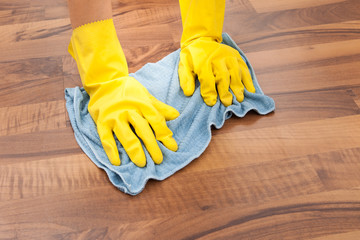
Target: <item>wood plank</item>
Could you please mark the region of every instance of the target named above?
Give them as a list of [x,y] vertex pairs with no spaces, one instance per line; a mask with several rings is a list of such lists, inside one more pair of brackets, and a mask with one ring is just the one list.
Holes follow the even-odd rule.
[[312,45],[324,43],[328,43],[338,41],[343,41],[360,38],[359,20],[349,21],[326,24],[322,24],[311,26],[293,28],[277,30],[271,30],[254,32],[245,34],[241,32],[241,28],[230,28],[231,24],[224,24],[224,31],[229,33],[230,35],[242,49],[244,52],[257,52],[259,51],[294,47],[308,45]]
[[56,77],[52,78],[38,79],[33,80],[29,80],[22,82],[7,83],[0,85],[0,107],[16,106],[17,105],[39,103],[49,101],[55,101],[64,99],[63,85],[63,77]]
[[2,0],[0,4],[1,9],[8,9],[12,10],[23,7],[30,7],[30,1],[28,0],[12,0],[14,1],[8,0]]
[[[4,226],[0,226],[0,232],[3,239],[46,239],[51,240],[55,238],[50,235],[58,233],[60,234],[63,233],[71,232],[74,230],[69,227],[62,227],[55,224],[44,224],[38,223],[34,224],[22,223],[19,225],[18,223],[15,223]],[[21,229],[19,229],[20,225],[21,225]]]
[[255,10],[253,6],[250,2],[249,0],[226,0],[226,7],[225,11],[226,13],[230,12],[235,11],[241,14],[245,12],[255,12]]
[[[151,47],[154,45],[160,45],[173,44],[172,35],[171,37],[169,24],[154,24],[150,29],[148,26],[144,26],[129,28],[121,28],[116,25],[118,36],[120,42],[122,46],[124,51],[128,48]],[[131,57],[128,58],[132,59]],[[156,32],[156,34],[153,33]]]
[[2,84],[6,84],[8,86],[15,84],[21,83],[30,80],[34,80],[50,78],[59,77],[63,77],[63,62],[62,57],[51,57],[47,58],[35,58],[22,60],[18,60],[7,62],[0,62],[0,72]]
[[350,149],[333,152],[326,153],[309,156],[311,162],[318,174],[320,178],[327,190],[344,189],[360,186],[360,148],[356,148],[354,149]]
[[337,234],[328,235],[320,237],[315,238],[311,238],[311,240],[344,240],[342,239],[351,240],[358,240],[360,236],[360,231],[351,231],[353,232],[349,232]]
[[346,1],[344,0],[320,0],[316,1],[308,0],[301,0],[294,2],[293,1],[290,5],[287,0],[279,0],[272,2],[265,0],[249,0],[250,2],[258,13],[277,11],[293,9],[302,8],[306,8],[325,5],[335,3],[340,3]]
[[[179,48],[181,44],[173,42],[169,24],[154,24],[152,28],[146,27],[139,27],[127,28],[123,29],[116,26],[119,40],[122,46],[124,53],[127,58],[128,68],[129,66],[129,72],[134,72],[141,68],[145,64],[151,62],[156,62]],[[156,37],[152,32],[157,32]]]
[[59,56],[67,54],[67,47],[71,34],[71,28],[69,19],[56,19],[58,20],[44,21],[30,22],[0,26],[0,29],[3,34],[0,38],[6,43],[0,46],[0,50],[2,53],[0,57],[0,62],[1,62],[33,58],[52,57]]
[[0,26],[3,25],[22,23],[33,22],[52,19],[68,17],[67,1],[55,0],[50,1],[36,0],[32,1],[26,0],[23,1],[19,0],[9,1],[11,0],[3,0],[0,4]]
[[96,167],[88,158],[85,154],[77,154],[75,155],[71,155],[40,160],[34,160],[23,162],[19,162],[15,161],[6,165],[2,165],[0,177],[1,188],[0,197],[0,202],[4,202],[18,199],[31,199],[49,195],[66,194],[66,192],[74,192],[85,189],[109,186],[109,181],[105,173]]
[[71,128],[49,130],[45,132],[36,132],[18,135],[4,136],[0,136],[0,142],[1,148],[0,157],[2,166],[9,163],[18,162],[25,162],[31,160],[35,160],[59,157],[71,154],[76,154],[83,153],[76,141],[74,137],[74,134]]
[[313,65],[313,62],[318,62],[322,60],[329,59],[329,60],[349,56],[356,56],[360,55],[360,48],[358,47],[360,43],[360,39],[353,39],[355,40],[342,41],[304,46],[295,47],[282,49],[277,49],[258,52],[251,52],[246,54],[252,64],[258,68],[263,69],[263,68],[270,69],[278,68],[280,65],[284,71],[288,65],[292,66],[301,63],[305,63],[308,65]]
[[0,4],[1,9],[2,8],[11,9],[13,10],[19,8],[24,8],[32,6],[36,7],[43,6],[55,6],[53,5],[60,6],[67,6],[67,2],[65,2],[61,0],[53,0],[50,2],[46,0],[2,0]]
[[[6,43],[10,43],[35,40],[40,39],[47,39],[53,41],[59,41],[59,37],[68,38],[68,42],[70,41],[71,31],[70,21],[67,17],[63,19],[58,19],[23,23],[0,26],[0,30],[3,34],[0,36],[0,40]],[[136,47],[153,44],[172,43],[169,26],[169,23],[159,24],[153,23],[150,29],[148,26],[138,26],[130,28],[122,22],[120,21],[115,21],[115,26],[117,30],[120,41],[123,46]],[[152,34],[157,31],[157,34]]]
[[[354,60],[348,59],[349,63],[335,64],[336,60],[335,58],[333,63],[329,62],[324,66],[311,67],[308,63],[303,63],[304,66],[298,66],[297,70],[295,66],[289,68],[295,68],[288,70],[281,71],[278,67],[273,73],[271,69],[262,69],[253,65],[255,69],[258,69],[257,76],[263,91],[267,94],[278,94],[298,92],[304,92],[324,90],[348,89],[350,87],[355,87],[360,85],[359,77],[360,75],[360,69],[358,68],[359,62],[357,61],[358,57],[356,56]],[[322,65],[321,63],[316,65]]]
[[[0,61],[11,61],[30,58],[41,58],[49,56],[50,51],[53,56],[68,56],[67,45],[71,37],[69,19],[59,19],[61,20],[41,21],[41,22],[12,25],[0,27],[5,33],[3,37],[7,41],[13,41],[9,48],[4,46],[4,55],[0,56]],[[179,44],[173,45],[172,38],[168,31],[163,31],[170,27],[166,24],[155,25],[153,30],[146,27],[141,27],[130,29],[122,29],[116,24],[117,31],[126,56],[130,59],[135,59],[128,62],[130,69],[136,65],[137,69],[146,62],[155,62],[178,48]],[[153,31],[159,32],[154,38]],[[29,44],[34,47],[29,49]],[[132,62],[141,62],[135,64]]]
[[40,103],[31,104],[0,108],[0,136],[6,136],[26,133],[39,132],[49,130],[65,128],[66,127],[65,118],[65,105],[62,99],[61,101],[55,101]]
[[0,56],[0,62],[12,61],[17,60],[35,58],[41,58],[61,56],[68,54],[67,52],[68,42],[70,38],[70,33],[69,36],[65,36],[55,37],[52,39],[39,39],[28,41],[16,42],[9,45],[4,46],[0,46],[0,52],[3,52]]
[[[151,200],[152,210],[158,212],[158,217],[164,216],[165,212],[172,211],[186,212],[192,209],[214,209],[238,203],[251,203],[268,201],[271,202],[277,199],[283,199],[285,193],[289,197],[297,195],[302,195],[323,190],[316,173],[309,162],[306,158],[294,158],[281,161],[265,163],[253,160],[251,163],[244,161],[245,165],[238,165],[238,167],[217,168],[213,170],[202,169],[201,175],[197,172],[188,171],[189,167],[178,173],[176,178],[171,178],[164,182],[151,182],[142,195],[147,197],[134,198],[132,202],[137,210],[142,212],[142,220],[144,218],[147,206],[143,201],[149,201],[148,197],[157,199]],[[126,211],[135,211],[134,207],[130,210],[129,206],[122,206],[128,210],[121,209],[123,216],[127,217]],[[214,195],[217,189],[222,189],[222,195]],[[174,201],[169,205],[168,199],[178,199],[178,201]],[[322,132],[318,132],[316,128],[311,130],[322,136]],[[55,200],[48,194],[49,202],[53,202]],[[58,184],[55,180],[49,182],[53,182],[55,188]],[[221,164],[226,164],[227,159],[223,159]],[[32,214],[43,214],[39,212],[30,214],[28,216],[35,216]],[[58,175],[55,172],[50,178]],[[149,213],[149,217],[156,217],[154,216]],[[118,221],[122,216],[117,216]],[[357,134],[355,128],[353,134]],[[14,170],[20,167],[14,166]],[[325,124],[328,128],[333,127]],[[25,191],[21,188],[25,192],[31,193],[31,191]],[[36,162],[33,169],[36,169]],[[117,197],[124,196],[117,194]],[[35,219],[42,219],[40,216]],[[80,194],[77,190],[75,194]],[[186,191],[186,195],[181,195]],[[325,145],[331,145],[326,142]],[[57,166],[52,169],[58,169]],[[13,189],[19,189],[17,186]],[[176,211],[176,206],[179,207]]]
[[[119,2],[121,9],[118,9],[118,7],[113,5],[113,16],[114,22],[116,27],[121,29],[124,28],[130,28],[142,26],[150,26],[158,24],[167,24],[172,22],[181,19],[179,6],[177,1],[169,1],[161,3],[160,1],[151,1],[146,4],[139,2],[131,1],[127,1],[129,3]],[[141,5],[141,7],[138,6]]]
[[[220,156],[227,151],[236,159],[242,156],[241,162],[246,163],[252,162],[257,159],[261,159],[269,161],[280,157],[284,150],[274,149],[267,145],[271,142],[276,142],[281,137],[275,132],[282,127],[272,128],[267,128],[272,131],[268,135],[267,139],[264,139],[262,145],[258,139],[259,134],[257,133],[264,131],[264,129],[253,129],[248,131],[243,132],[246,128],[238,126],[233,128],[228,131],[221,132],[216,133],[212,141],[210,149],[211,147],[215,151],[207,150],[200,160],[195,161],[192,165],[196,165],[192,169],[196,171],[200,169],[213,169],[230,165],[231,166],[239,163],[231,161],[231,158],[225,157],[223,161],[219,162],[211,160],[215,153]],[[330,119],[330,120],[310,122],[304,125],[300,124],[290,125],[286,128],[281,130],[286,133],[288,129],[302,133],[302,129],[311,129],[316,132],[321,125],[326,126],[325,128],[322,127],[318,135],[325,139],[331,139],[336,140],[333,136],[337,135],[342,138],[347,139],[353,139],[358,128],[355,123],[354,132],[342,132],[342,130],[330,131],[328,129],[333,129],[344,119]],[[306,154],[310,154],[312,152],[306,152],[309,149],[314,152],[318,141],[322,143],[322,140],[316,140],[317,135],[311,134],[309,138],[310,142],[303,147],[298,148],[301,145],[303,137],[308,136],[307,131],[298,136],[294,136],[296,140],[292,143],[290,145],[295,147],[294,151],[288,150],[293,153],[288,157],[300,156]],[[237,147],[236,151],[232,150],[224,149],[224,141],[222,136],[240,131],[248,143],[243,146]],[[335,142],[330,142],[322,147],[324,151],[331,151],[342,147],[347,148],[347,140],[342,145],[338,146]],[[264,149],[265,157],[262,153],[255,150],[250,150],[246,147],[253,144],[256,145],[255,142]],[[352,123],[348,126],[346,122],[340,125],[347,129],[354,125]],[[236,142],[243,142],[240,140],[231,140],[235,143],[228,145],[230,149]],[[281,145],[281,149],[289,149],[289,144]],[[308,144],[314,146],[314,147],[308,149]],[[354,120],[350,120],[350,122],[357,122]],[[273,140],[268,139],[270,135]],[[229,143],[229,139],[225,141]],[[353,146],[357,146],[354,142]],[[222,138],[219,141],[218,137]],[[355,137],[354,140],[358,142]],[[355,119],[358,117],[354,116]],[[313,123],[316,127],[314,128]],[[270,148],[272,151],[269,152]],[[197,168],[196,166],[200,164]]]
[[254,129],[284,125],[309,121],[319,120],[329,118],[342,117],[352,115],[360,114],[360,109],[354,101],[353,96],[350,90],[326,90],[322,91],[296,92],[270,95],[274,100],[276,105],[275,112],[265,116],[260,115],[254,112],[250,112],[243,118],[233,117],[227,120],[220,131],[214,130],[212,131],[212,135],[235,132]]
[[[47,235],[49,239],[80,238],[88,239],[97,238],[103,239],[107,237],[111,238],[138,239],[172,239],[216,239],[220,237],[226,239],[246,238],[255,239],[305,239],[346,232],[355,232],[359,230],[360,200],[359,190],[353,189],[312,194],[301,197],[291,198],[264,204],[244,205],[235,205],[221,209],[205,209],[201,211],[191,212],[170,217],[159,218],[155,217],[148,221],[129,222],[132,216],[128,216],[128,221],[116,220],[111,217],[116,215],[106,212],[112,215],[101,219],[99,215],[91,215],[92,219],[98,222],[89,228],[90,222],[83,216],[76,219],[76,225],[69,225],[72,223],[61,222],[60,218],[33,218],[31,222],[25,224],[1,223],[9,229],[21,236],[32,233],[34,237]],[[61,218],[72,221],[78,212],[87,209],[94,214],[93,204],[86,209],[86,204],[69,216],[66,208]],[[46,205],[46,209],[53,214],[51,205]],[[35,223],[39,224],[43,228],[37,228]],[[117,216],[124,214],[118,212]],[[28,218],[26,213],[23,218]],[[83,215],[90,212],[82,212]]]
[[[69,11],[67,5],[66,6],[67,1],[63,1],[61,2],[66,4],[64,5],[51,5],[46,7],[45,10],[44,15],[44,19],[54,19],[69,18]],[[52,0],[51,2],[48,3],[52,3]]]
[[[271,204],[267,204],[244,208],[236,205],[228,208],[224,208],[222,213],[218,210],[207,209],[200,213],[196,213],[178,216],[172,219],[168,219],[161,222],[153,221],[153,223],[143,228],[143,231],[137,233],[139,237],[144,233],[145,239],[150,233],[152,228],[158,225],[154,234],[160,239],[170,239],[174,237],[181,239],[185,238],[192,239],[261,239],[303,239],[307,237],[331,233],[336,233],[348,230],[359,230],[359,200],[351,194],[358,196],[358,190],[351,191],[332,192],[309,195],[297,198],[293,198],[283,201],[272,202]],[[137,234],[128,229],[129,234]],[[341,228],[338,226],[341,222]]]
[[[6,10],[0,12],[0,25],[19,23],[34,22],[62,18],[66,18],[69,16],[67,6],[67,1],[63,1],[55,0],[48,2],[42,0],[30,1],[15,1],[14,7],[11,1],[5,0],[2,4]],[[156,1],[143,1],[139,2],[129,1],[121,1],[120,4],[113,0],[113,9],[114,15],[121,14],[129,14],[123,18],[126,22],[134,23],[134,21],[130,21],[138,18],[139,16],[143,18],[145,17],[152,18],[166,14],[170,13],[171,6],[175,6],[178,9],[178,1],[163,1],[163,3]],[[175,13],[180,16],[180,12]],[[11,12],[7,10],[11,8]],[[146,19],[142,22],[146,23]],[[168,17],[167,15],[162,17]]]
[[314,7],[309,8],[297,9],[255,14],[251,12],[244,12],[240,14],[234,10],[235,11],[230,11],[225,14],[225,24],[227,31],[231,30],[240,34],[246,35],[258,32],[275,31],[310,26],[320,25],[350,21],[359,21],[359,16],[360,2],[355,0],[348,0],[348,1]]
[[[285,125],[241,131],[237,132],[235,128],[231,133],[218,133],[213,137],[209,146],[199,159],[192,162],[190,166],[181,171],[187,172],[199,172],[211,169],[221,169],[234,166],[268,162],[281,159],[289,159],[345,149],[356,148],[360,146],[360,124],[360,115],[353,115],[355,116],[342,117]],[[213,159],[222,159],[220,161]]]
[[[5,187],[5,194],[10,192],[13,199],[0,202],[0,208],[9,209],[2,212],[1,224],[7,224],[21,220],[28,223],[41,222],[45,213],[41,210],[46,207],[49,212],[59,217],[51,223],[79,228],[94,227],[94,223],[108,218],[107,224],[114,221],[121,222],[127,221],[131,222],[149,220],[156,218],[174,216],[174,214],[187,214],[191,212],[201,212],[213,209],[221,209],[239,204],[249,204],[262,203],[282,199],[285,195],[289,197],[318,192],[322,190],[322,186],[316,174],[312,169],[309,161],[305,159],[297,159],[289,162],[275,163],[269,163],[263,168],[256,166],[248,168],[230,168],[219,171],[208,171],[201,174],[195,173],[182,174],[176,178],[171,178],[167,183],[163,182],[152,183],[143,194],[128,201],[130,197],[120,193],[111,186],[100,186],[106,183],[102,180],[98,183],[94,183],[92,173],[86,173],[86,166],[75,167],[75,172],[69,167],[56,168],[59,164],[53,162],[48,169],[49,160],[38,166],[43,166],[42,170],[37,170],[36,163],[25,164],[30,168],[28,175],[38,172],[44,177],[34,179],[32,184],[20,184],[29,177],[21,175],[22,170],[18,170],[18,165],[10,165],[9,173],[4,176],[13,179],[8,191]],[[70,180],[60,180],[57,173],[62,169],[66,170],[62,175],[69,176]],[[93,215],[94,221],[87,223],[81,223],[77,220]],[[12,214],[11,206],[16,206],[18,202],[22,203],[18,208],[17,212],[22,214]],[[71,181],[76,180],[75,186],[62,186],[63,181]],[[91,197],[99,191],[106,192],[104,196]],[[72,176],[80,168],[84,168],[78,177]],[[64,204],[63,210],[56,207],[60,203]],[[41,201],[33,208],[27,207],[34,205],[34,201]],[[76,217],[76,212],[82,211],[81,216]],[[60,210],[64,217],[58,216]],[[222,194],[216,194],[219,189]],[[170,203],[167,199],[173,199]],[[106,211],[106,215],[100,213]]]
[[0,40],[4,43],[12,43],[25,41],[29,41],[39,39],[50,38],[62,36],[68,37],[71,32],[70,20],[66,18],[67,19],[60,19],[41,21],[33,22],[29,22],[14,24],[0,26],[0,30],[2,33]]
[[[47,6],[45,7],[52,6],[58,6],[60,7],[67,6],[67,1],[57,0],[53,0],[50,2],[46,0],[25,0],[26,2],[30,2],[30,5],[33,6]],[[4,1],[8,1],[13,2],[10,0],[2,0]],[[15,0],[17,1],[21,1],[22,3],[22,0]]]
[[45,12],[43,7],[33,7],[21,6],[11,10],[11,9],[6,8],[4,9],[0,9],[0,25],[5,25],[17,23],[21,23],[39,20],[39,19],[43,19],[44,15],[44,11]]

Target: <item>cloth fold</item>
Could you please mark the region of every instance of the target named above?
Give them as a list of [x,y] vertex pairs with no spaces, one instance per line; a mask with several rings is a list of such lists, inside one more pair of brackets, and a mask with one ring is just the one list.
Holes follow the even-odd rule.
[[132,195],[136,195],[142,191],[149,179],[162,180],[170,176],[187,165],[202,154],[211,140],[211,126],[218,128],[222,127],[226,119],[230,118],[233,114],[238,117],[244,117],[247,112],[254,109],[258,114],[265,115],[275,110],[274,100],[263,94],[252,67],[244,54],[230,37],[224,32],[223,37],[223,43],[237,49],[249,68],[256,91],[256,93],[251,93],[245,90],[245,97],[243,102],[239,103],[234,96],[233,104],[225,108],[218,99],[217,103],[212,107],[206,106],[200,94],[199,84],[197,83],[195,93],[190,97],[186,97],[180,88],[178,76],[178,70],[180,48],[156,63],[148,63],[135,73],[130,74],[148,89],[151,94],[161,101],[176,108],[181,114],[177,119],[166,123],[172,131],[179,147],[178,152],[172,152],[158,142],[164,157],[163,163],[159,165],[154,164],[148,152],[143,147],[147,160],[147,165],[143,168],[139,168],[131,162],[120,142],[116,140],[121,160],[121,166],[115,166],[110,163],[103,149],[98,135],[96,126],[87,109],[89,97],[84,89],[78,87],[65,89],[66,106],[75,137],[80,147],[95,164],[106,172],[112,184],[125,193]]

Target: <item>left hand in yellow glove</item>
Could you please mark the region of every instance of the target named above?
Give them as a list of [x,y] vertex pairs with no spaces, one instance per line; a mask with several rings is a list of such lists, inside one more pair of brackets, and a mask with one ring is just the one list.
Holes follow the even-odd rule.
[[[83,25],[74,29],[69,47],[69,51],[76,61],[83,85],[90,97],[88,108],[90,114],[97,126],[97,130],[104,149],[110,161],[114,165],[120,165],[119,153],[112,133],[114,133],[124,148],[133,163],[140,167],[146,166],[146,158],[139,138],[141,139],[156,164],[160,164],[163,160],[163,156],[156,139],[160,141],[170,150],[176,151],[178,147],[170,129],[166,126],[166,120],[171,120],[176,118],[179,114],[177,110],[157,100],[135,79],[129,76],[126,60],[117,37],[116,31],[112,19],[108,19]],[[131,128],[135,130],[137,137]]]
[[[120,165],[120,160],[118,151],[113,136],[113,131],[134,164],[143,168],[146,164],[146,158],[141,144],[139,138],[142,140],[152,159],[156,164],[160,164],[163,160],[163,156],[156,139],[160,141],[170,150],[176,151],[178,147],[176,141],[173,139],[171,130],[166,126],[166,120],[172,120],[179,116],[178,111],[153,97],[144,86],[139,83],[135,78],[126,76],[100,84],[102,85],[97,89],[95,94],[90,95],[90,100],[88,108],[89,112],[97,126],[98,133],[104,149],[112,164],[116,165]],[[136,133],[134,133],[130,126],[132,126]]]
[[230,88],[239,102],[243,101],[244,97],[244,85],[247,90],[254,93],[255,90],[248,67],[240,55],[238,51],[226,45],[220,43],[222,40],[222,29],[225,7],[225,0],[180,0],[180,4],[183,27],[183,32],[181,40],[181,48],[179,68],[178,70],[180,83],[181,88],[186,96],[191,96],[195,89],[195,77],[197,77],[200,83],[200,91],[205,103],[210,106],[216,104],[218,94],[221,101],[226,106],[231,105],[233,97],[228,88]]

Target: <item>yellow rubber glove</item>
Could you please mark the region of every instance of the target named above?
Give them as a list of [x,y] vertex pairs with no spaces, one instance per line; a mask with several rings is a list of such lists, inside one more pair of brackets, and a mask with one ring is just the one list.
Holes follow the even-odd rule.
[[217,102],[217,95],[219,95],[220,101],[226,106],[231,105],[233,97],[228,88],[230,88],[239,102],[243,101],[244,97],[244,84],[247,90],[254,93],[255,90],[248,67],[237,50],[221,43],[222,39],[222,30],[224,18],[225,6],[225,0],[180,0],[180,5],[183,28],[181,43],[180,61],[178,70],[181,88],[186,96],[191,96],[195,89],[195,77],[197,76],[200,83],[200,91],[205,103],[211,107]]
[[[166,120],[172,120],[180,115],[177,110],[157,100],[135,79],[128,76],[128,70],[125,57],[117,37],[116,31],[112,19],[109,19],[84,25],[74,29],[69,47],[69,51],[76,61],[83,85],[90,97],[88,108],[89,112],[97,126],[97,129],[104,149],[110,161],[114,165],[120,165],[121,163],[117,147],[113,135],[113,131],[121,143],[133,163],[140,167],[146,166],[146,158],[139,138],[141,139],[156,164],[160,164],[163,159],[162,153],[155,139],[161,141],[169,150],[176,151],[178,147],[171,131],[166,124]],[[130,127],[132,126],[137,135],[137,137]]]

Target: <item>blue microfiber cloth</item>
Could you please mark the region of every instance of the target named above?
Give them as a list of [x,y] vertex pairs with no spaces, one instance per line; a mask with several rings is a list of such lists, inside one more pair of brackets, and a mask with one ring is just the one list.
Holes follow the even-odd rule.
[[177,152],[172,152],[158,142],[164,156],[163,163],[159,165],[155,164],[144,147],[147,160],[147,165],[143,168],[136,167],[130,160],[120,142],[116,141],[120,153],[121,165],[116,167],[110,163],[104,151],[98,135],[96,126],[87,109],[89,97],[84,88],[67,88],[65,92],[66,106],[76,139],[81,148],[98,167],[106,171],[110,180],[119,190],[131,195],[135,195],[141,192],[149,179],[163,180],[187,165],[202,154],[211,140],[211,125],[221,129],[225,121],[234,114],[239,117],[243,117],[248,111],[253,110],[262,115],[269,113],[276,108],[273,99],[264,95],[258,83],[252,67],[244,54],[227,34],[223,34],[223,43],[228,45],[238,50],[250,69],[251,74],[256,91],[254,94],[245,90],[245,96],[244,101],[240,103],[234,98],[232,106],[224,107],[218,99],[217,103],[212,107],[207,106],[202,99],[198,83],[192,97],[186,97],[180,88],[178,76],[178,69],[180,49],[170,54],[156,63],[149,63],[131,75],[146,87],[151,94],[161,101],[176,108],[181,113],[177,119],[167,122],[174,135],[179,147]]

